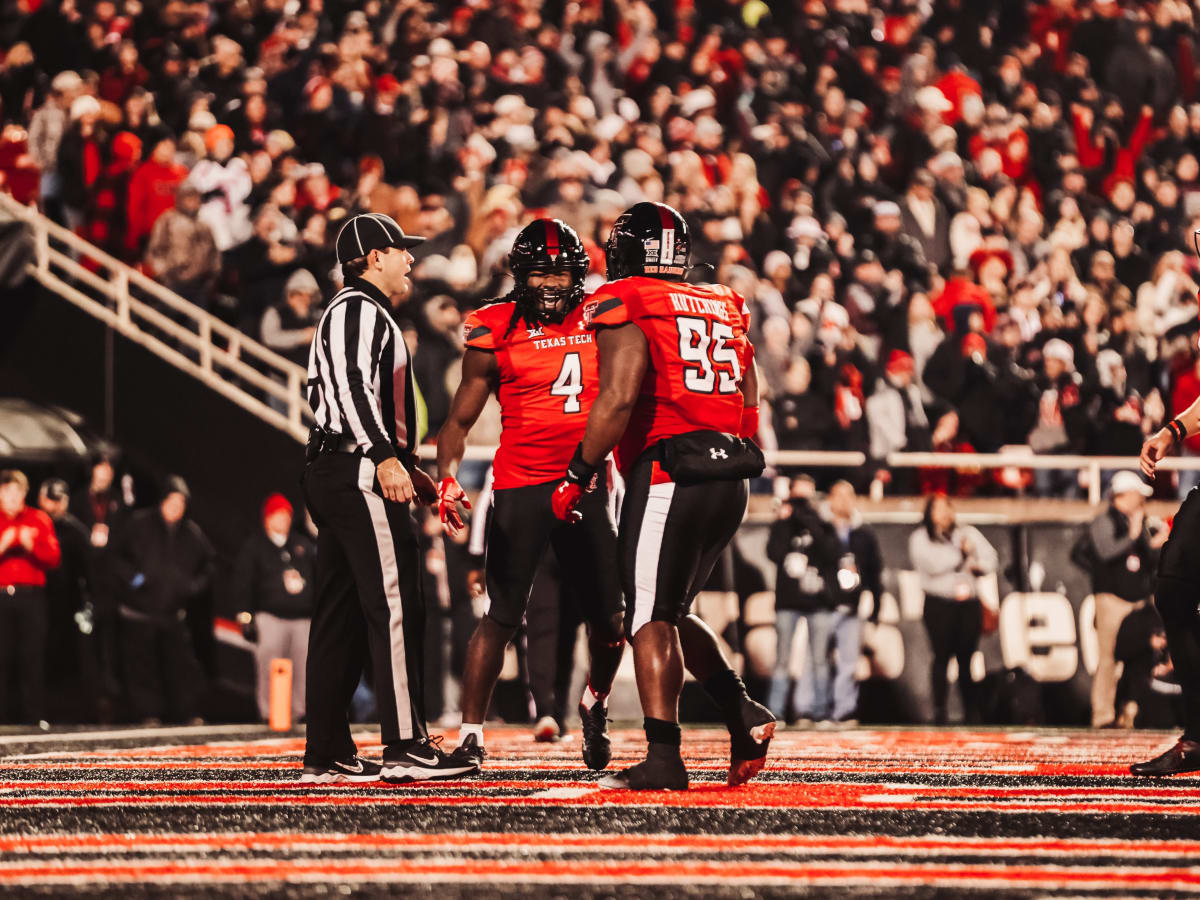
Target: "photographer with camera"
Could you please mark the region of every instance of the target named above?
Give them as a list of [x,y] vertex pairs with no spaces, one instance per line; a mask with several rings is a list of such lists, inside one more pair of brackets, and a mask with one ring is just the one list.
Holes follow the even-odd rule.
[[795,717],[802,722],[825,722],[831,719],[833,703],[829,649],[836,618],[832,588],[841,549],[836,533],[814,508],[815,483],[807,474],[792,478],[788,500],[779,508],[779,517],[772,527],[768,538],[767,555],[777,565],[776,584],[776,611],[777,655],[768,695],[768,707],[785,717],[790,680],[788,668],[795,632],[801,618],[806,621],[808,649],[803,670],[794,695]]

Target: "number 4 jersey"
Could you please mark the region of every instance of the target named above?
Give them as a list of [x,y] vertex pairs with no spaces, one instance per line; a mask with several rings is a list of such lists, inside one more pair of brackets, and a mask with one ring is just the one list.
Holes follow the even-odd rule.
[[753,351],[748,337],[749,311],[742,296],[721,285],[696,285],[637,276],[604,285],[583,303],[584,319],[590,329],[635,323],[645,335],[649,350],[649,363],[630,423],[616,451],[619,469],[626,474],[645,449],[667,437],[699,430],[713,430],[738,434],[744,405],[741,389],[743,374],[752,361]]
[[584,323],[582,306],[576,308],[559,324],[540,323],[532,325],[519,318],[512,327],[514,302],[493,303],[469,314],[464,325],[466,347],[495,353],[499,371],[498,399],[501,407],[502,430],[499,447],[493,462],[494,488],[498,490],[534,485],[560,479],[584,433],[590,408],[597,394],[597,357],[593,334]]

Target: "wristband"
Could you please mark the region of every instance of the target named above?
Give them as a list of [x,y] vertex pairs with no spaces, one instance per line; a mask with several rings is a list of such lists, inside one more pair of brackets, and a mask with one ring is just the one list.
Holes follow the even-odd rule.
[[577,447],[565,474],[565,480],[582,486],[586,490],[593,490],[600,467],[588,463],[583,459],[582,441]]
[[759,425],[760,411],[758,406],[744,406],[739,429],[738,437],[748,439],[754,438],[758,434]]
[[1187,431],[1180,418],[1176,417],[1169,424],[1176,435],[1176,440],[1181,443],[1187,436]]

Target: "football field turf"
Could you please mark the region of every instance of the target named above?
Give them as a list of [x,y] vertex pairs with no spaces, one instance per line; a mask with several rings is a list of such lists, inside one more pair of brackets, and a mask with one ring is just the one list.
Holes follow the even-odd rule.
[[[295,782],[303,739],[260,730],[230,727],[0,737],[0,895],[108,892],[116,896],[325,896],[368,895],[585,897],[922,896],[1155,896],[1200,893],[1200,775],[1150,782],[1129,777],[1126,766],[1170,745],[1173,735],[1055,730],[924,730],[782,731],[774,741],[767,769],[748,786],[726,789],[727,738],[722,730],[685,728],[684,751],[694,782],[686,794],[601,791],[580,764],[578,738],[553,745],[534,744],[526,729],[488,729],[488,765],[482,778],[411,786],[363,785],[302,786]],[[617,731],[614,767],[634,761],[643,746],[640,730]],[[379,756],[373,732],[362,733],[359,744],[368,756]]]

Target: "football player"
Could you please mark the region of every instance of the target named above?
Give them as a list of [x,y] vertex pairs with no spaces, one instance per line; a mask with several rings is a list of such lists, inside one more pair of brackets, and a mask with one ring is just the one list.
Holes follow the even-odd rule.
[[685,664],[721,708],[731,734],[730,785],[741,783],[761,770],[775,726],[774,714],[748,697],[742,682],[724,658],[714,635],[689,608],[741,523],[748,503],[748,476],[762,473],[762,454],[748,439],[757,433],[758,384],[745,300],[727,287],[687,284],[690,246],[687,224],[676,210],[662,203],[642,202],[630,208],[616,220],[605,249],[609,282],[588,298],[583,314],[598,343],[600,385],[582,440],[551,500],[557,518],[569,521],[590,497],[591,488],[612,449],[626,482],[618,551],[622,582],[629,605],[625,627],[634,649],[635,670],[649,747],[646,760],[600,782],[607,787],[630,789],[687,789],[688,776],[680,755],[679,701]]
[[617,570],[615,525],[608,508],[605,471],[598,467],[589,485],[595,489],[577,506],[575,523],[560,522],[551,514],[549,498],[582,435],[598,384],[594,334],[583,324],[581,303],[590,260],[576,231],[558,219],[537,219],[516,237],[509,259],[515,287],[509,295],[470,314],[464,323],[466,344],[460,385],[438,439],[439,511],[446,530],[453,534],[464,526],[456,504],[468,505],[456,476],[468,432],[494,392],[501,406],[502,435],[493,463],[493,503],[487,538],[485,572],[488,607],[469,643],[462,683],[462,725],[455,757],[481,767],[484,756],[483,722],[503,663],[505,648],[523,621],[535,573],[548,546],[554,548],[569,594],[576,598],[588,627],[591,665],[579,712],[582,721],[584,762],[590,769],[603,770],[611,758],[606,701],[624,650],[624,606]]

